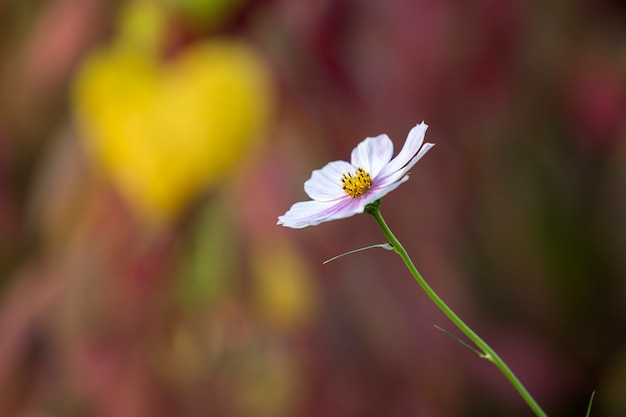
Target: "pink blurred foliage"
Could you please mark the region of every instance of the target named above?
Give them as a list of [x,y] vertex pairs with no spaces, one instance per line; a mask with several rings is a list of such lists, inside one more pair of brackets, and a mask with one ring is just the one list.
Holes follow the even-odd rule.
[[[42,129],[50,129],[49,123],[53,123],[53,118],[60,117],[58,100],[64,98],[75,68],[82,58],[94,44],[105,39],[108,32],[114,3],[102,0],[85,1],[67,0],[54,0],[43,3],[41,8],[27,2],[8,2],[5,11],[6,28],[13,28],[4,34],[9,40],[13,34],[21,35],[8,50],[12,55],[2,57],[5,73],[1,81],[4,92],[3,121],[11,125],[13,131],[33,141],[32,136],[40,135]],[[31,118],[34,114],[39,115],[35,124]],[[32,21],[22,18],[31,14]]]
[[626,87],[623,75],[623,67],[611,55],[591,50],[588,57],[583,53],[572,63],[571,74],[565,78],[563,87],[565,91],[564,96],[566,102],[564,107],[567,119],[572,121],[572,133],[582,142],[581,146],[593,149],[611,149],[623,139],[626,108]]
[[[408,416],[531,415],[498,372],[431,325],[454,329],[419,290],[397,258],[385,250],[356,254],[324,266],[320,262],[344,251],[382,241],[382,235],[365,215],[298,231],[275,227],[276,217],[305,196],[301,186],[311,172],[331,160],[345,159],[361,138],[387,132],[398,148],[412,125],[424,120],[431,125],[427,138],[438,146],[412,170],[411,180],[385,199],[382,211],[428,280],[507,360],[552,416],[582,414],[590,390],[598,388],[598,409],[616,417],[623,403],[601,393],[622,388],[623,378],[602,379],[626,343],[618,330],[624,323],[624,260],[617,246],[626,241],[623,194],[626,126],[625,71],[626,32],[604,33],[606,21],[625,17],[618,8],[588,14],[585,3],[565,7],[490,0],[447,2],[395,0],[386,2],[278,0],[245,2],[222,26],[203,32],[178,15],[171,29],[168,52],[213,33],[239,34],[260,47],[273,65],[282,106],[268,143],[221,189],[209,192],[170,227],[158,231],[146,229],[107,182],[94,173],[75,136],[67,109],[67,89],[80,58],[109,35],[117,2],[56,0],[39,4],[0,6],[2,23],[29,7],[30,20],[6,36],[12,47],[0,52],[0,271],[0,415],[187,416]],[[256,302],[251,252],[284,241],[304,256],[314,274],[322,303],[305,324],[281,329],[261,315]],[[177,294],[202,211],[218,203],[227,208],[221,223],[228,225],[234,245],[221,287],[211,288],[198,305],[186,301]]]
[[81,56],[94,42],[101,34],[102,30],[103,14],[106,10],[106,1],[97,1],[56,0],[46,3],[38,15],[38,19],[33,24],[33,29],[26,40],[23,49],[23,54],[18,65],[22,70],[17,73],[21,76],[17,84],[22,86],[19,91],[26,94],[34,92],[44,97],[50,95],[49,88],[57,88],[67,83],[74,67],[76,66]]

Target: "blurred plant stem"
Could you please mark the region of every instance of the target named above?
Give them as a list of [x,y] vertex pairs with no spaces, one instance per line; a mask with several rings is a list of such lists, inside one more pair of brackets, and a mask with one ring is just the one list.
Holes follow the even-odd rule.
[[468,326],[454,312],[436,293],[428,284],[416,268],[405,249],[389,228],[381,214],[379,208],[381,204],[381,199],[375,202],[366,206],[365,211],[373,216],[392,246],[394,252],[400,256],[417,282],[432,300],[443,312],[477,347],[476,353],[482,358],[492,362],[505,376],[538,417],[547,417],[547,415],[537,403],[527,390],[508,366],[493,349]]

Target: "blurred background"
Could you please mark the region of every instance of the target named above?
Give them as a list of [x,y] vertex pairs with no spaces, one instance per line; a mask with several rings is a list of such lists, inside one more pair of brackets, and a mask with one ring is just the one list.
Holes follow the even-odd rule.
[[0,416],[46,416],[405,417],[528,416],[532,413],[498,371],[432,325],[457,333],[391,252],[372,249],[322,266],[324,260],[348,250],[384,241],[373,220],[365,215],[301,230],[278,227],[276,221],[294,202],[307,199],[301,187],[312,171],[332,160],[345,159],[362,138],[387,132],[399,150],[410,128],[423,120],[430,124],[426,140],[438,144],[412,171],[411,180],[385,198],[382,212],[430,284],[508,363],[550,416],[583,416],[592,390],[597,390],[592,416],[626,416],[626,4],[617,0],[555,2],[478,0],[455,1],[281,0],[5,0],[0,9]]

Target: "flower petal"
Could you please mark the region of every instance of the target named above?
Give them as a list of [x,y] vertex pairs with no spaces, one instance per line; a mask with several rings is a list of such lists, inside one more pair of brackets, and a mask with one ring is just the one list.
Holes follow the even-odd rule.
[[309,226],[313,226],[328,221],[350,217],[357,214],[363,213],[366,204],[360,199],[353,199],[346,195],[345,199],[327,202],[309,201],[295,203],[285,215],[279,216],[277,224],[293,228],[303,228]]
[[333,201],[346,196],[346,194],[342,188],[341,178],[344,173],[354,171],[354,167],[347,162],[343,161],[335,161],[329,163],[322,168],[318,170],[313,171],[311,178],[305,182],[304,187],[306,194],[314,200],[322,202]]
[[431,143],[425,143],[417,154],[404,167],[398,170],[383,178],[376,178],[374,182],[383,187],[393,183],[406,176],[408,172],[426,153],[430,149],[435,145]]
[[372,203],[375,201],[380,199],[390,192],[396,189],[400,185],[405,182],[410,178],[406,174],[404,177],[394,182],[390,183],[386,185],[378,186],[373,187],[367,194],[365,197],[364,205]]
[[420,149],[421,148],[428,125],[423,122],[412,128],[408,135],[404,145],[402,149],[395,158],[390,161],[380,172],[378,176],[379,180],[384,180],[387,176],[391,175],[400,170],[409,162]]
[[283,216],[279,216],[276,224],[294,228],[302,228],[318,224],[325,220],[328,216],[335,212],[337,208],[336,208],[341,202],[334,201],[328,202],[320,202],[311,200],[309,201],[295,203]]
[[373,178],[377,175],[383,167],[389,163],[393,154],[393,144],[391,139],[385,134],[374,137],[369,137],[364,140],[355,147],[351,155],[351,162],[354,167],[361,167],[369,173]]

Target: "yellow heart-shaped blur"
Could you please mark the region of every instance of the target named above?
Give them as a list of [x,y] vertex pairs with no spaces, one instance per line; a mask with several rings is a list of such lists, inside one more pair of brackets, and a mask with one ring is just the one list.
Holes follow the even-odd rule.
[[113,48],[96,53],[88,59],[77,75],[73,97],[76,119],[87,148],[94,161],[115,184],[137,212],[148,220],[159,222],[173,218],[199,193],[223,179],[226,174],[236,168],[261,135],[272,113],[272,96],[268,72],[263,62],[250,47],[238,41],[221,39],[208,41],[185,50],[170,62],[163,63],[123,48]]

